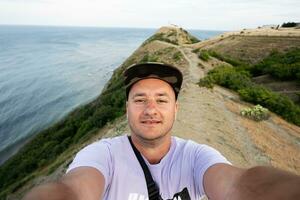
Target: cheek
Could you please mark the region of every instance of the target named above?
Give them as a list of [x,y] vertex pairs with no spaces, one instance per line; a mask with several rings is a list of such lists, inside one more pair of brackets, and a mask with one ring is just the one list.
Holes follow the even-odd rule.
[[133,119],[139,118],[137,117],[139,116],[141,111],[139,111],[141,110],[135,107],[129,107],[127,110],[127,117]]
[[170,108],[161,110],[162,115],[168,118],[174,118],[175,116],[176,110],[172,107]]

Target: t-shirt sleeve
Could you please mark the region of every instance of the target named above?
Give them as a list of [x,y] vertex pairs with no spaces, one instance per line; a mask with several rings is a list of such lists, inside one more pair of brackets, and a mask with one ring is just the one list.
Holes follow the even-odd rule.
[[101,141],[96,142],[87,146],[78,152],[73,161],[69,166],[66,172],[67,173],[73,169],[80,167],[92,167],[100,171],[103,176],[104,176],[105,180],[105,187],[104,191],[105,191],[111,179],[112,175],[112,169],[113,161],[109,142],[105,140],[101,140]]
[[201,195],[205,195],[203,179],[205,173],[207,169],[215,164],[220,163],[232,164],[222,155],[222,154],[215,149],[206,145],[200,145],[196,148],[195,159],[194,176],[196,184],[199,186],[198,188]]

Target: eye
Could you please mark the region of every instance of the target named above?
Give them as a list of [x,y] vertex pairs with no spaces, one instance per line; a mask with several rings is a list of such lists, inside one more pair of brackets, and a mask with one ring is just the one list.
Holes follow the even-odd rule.
[[145,103],[147,101],[144,99],[134,99],[134,102],[137,103]]
[[159,99],[158,98],[157,103],[161,104],[168,103],[168,100],[164,99]]

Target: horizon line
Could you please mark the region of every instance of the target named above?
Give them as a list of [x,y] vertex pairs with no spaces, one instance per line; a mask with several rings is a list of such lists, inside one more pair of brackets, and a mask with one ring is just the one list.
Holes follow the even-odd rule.
[[[79,25],[54,25],[36,24],[0,24],[0,26],[28,26],[45,27],[57,27],[74,28],[121,28],[138,29],[149,29],[158,30],[159,28],[164,27],[173,26],[171,25],[166,25],[158,27],[142,27],[118,26],[103,26]],[[179,26],[178,27],[189,30],[193,30],[210,31],[214,31],[227,32],[236,31],[234,30],[223,30],[219,29],[219,30],[214,29],[200,28],[186,28]],[[237,29],[240,30],[242,29]]]

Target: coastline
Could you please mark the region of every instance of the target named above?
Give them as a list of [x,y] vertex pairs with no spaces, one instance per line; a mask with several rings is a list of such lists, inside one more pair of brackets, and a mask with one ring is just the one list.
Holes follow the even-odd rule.
[[32,136],[23,138],[12,144],[7,147],[1,151],[0,152],[0,167],[8,160],[14,155],[19,152],[19,150],[29,142],[31,141],[34,136],[33,134]]

